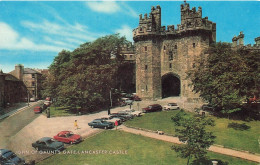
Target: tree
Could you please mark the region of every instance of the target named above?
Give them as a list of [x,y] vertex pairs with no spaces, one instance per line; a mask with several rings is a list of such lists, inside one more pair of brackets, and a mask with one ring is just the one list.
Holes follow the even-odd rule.
[[205,159],[207,153],[206,149],[208,149],[214,142],[215,136],[213,136],[212,132],[207,132],[205,127],[208,126],[214,126],[214,121],[211,119],[207,119],[203,117],[188,116],[185,112],[181,111],[179,113],[175,115],[172,119],[174,123],[177,127],[175,130],[177,134],[176,134],[180,141],[186,144],[182,145],[174,145],[173,144],[172,149],[179,153],[182,158],[188,158],[187,163],[187,165],[189,165],[190,159],[195,158],[195,160],[198,160]]
[[259,63],[260,59],[260,53],[246,49],[232,50],[230,44],[222,43],[221,42],[211,46],[206,53],[201,55],[195,62],[195,67],[188,72],[188,78],[190,78],[192,83],[193,89],[195,92],[199,93],[202,98],[211,104],[217,108],[215,109],[221,110],[225,113],[230,113],[241,110],[242,103],[248,96],[259,95],[260,83]]
[[104,107],[108,105],[109,92],[111,88],[115,88],[114,78],[118,68],[122,60],[120,53],[121,53],[121,47],[125,44],[129,42],[124,37],[120,37],[116,34],[99,38],[92,42],[88,42],[83,44],[78,48],[71,52],[67,51],[61,51],[58,55],[54,60],[50,68],[50,75],[47,83],[50,87],[49,88],[49,93],[53,96],[57,96],[59,105],[74,107],[73,109],[78,109],[75,107],[79,107],[82,109],[86,109],[89,111],[94,110],[99,107]]

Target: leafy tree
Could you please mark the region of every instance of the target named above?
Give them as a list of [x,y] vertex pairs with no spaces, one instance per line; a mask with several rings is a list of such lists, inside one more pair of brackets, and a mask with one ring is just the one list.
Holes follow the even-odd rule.
[[221,42],[211,46],[208,51],[195,61],[195,67],[188,72],[188,77],[192,80],[193,90],[198,93],[199,93],[202,98],[214,106],[219,110],[227,114],[237,111],[241,110],[242,103],[248,96],[259,95],[260,87],[260,71],[259,73],[260,54],[259,52],[251,51],[244,49],[232,50],[230,44],[222,43]]
[[194,157],[196,161],[197,160],[202,160],[206,158],[207,151],[205,150],[208,149],[214,142],[215,135],[214,137],[212,133],[213,132],[207,132],[205,127],[208,126],[214,126],[214,122],[212,119],[208,119],[201,117],[190,116],[186,115],[186,113],[182,111],[179,112],[179,113],[175,115],[172,119],[174,123],[177,128],[175,129],[177,137],[178,137],[181,142],[186,143],[183,145],[174,145],[173,144],[172,149],[179,153],[181,158],[188,158],[187,163],[187,165],[189,165],[190,160]]
[[124,44],[128,43],[124,37],[120,37],[116,34],[99,38],[92,42],[88,42],[83,44],[78,48],[71,52],[67,51],[61,51],[58,55],[54,60],[50,67],[50,71],[51,75],[46,83],[50,86],[46,91],[50,93],[51,96],[57,96],[59,104],[76,108],[76,107],[80,107],[81,109],[94,110],[98,107],[104,107],[108,105],[109,96],[109,92],[111,88],[115,88],[116,83],[114,79],[116,73],[119,66],[122,62],[121,52],[121,48]]

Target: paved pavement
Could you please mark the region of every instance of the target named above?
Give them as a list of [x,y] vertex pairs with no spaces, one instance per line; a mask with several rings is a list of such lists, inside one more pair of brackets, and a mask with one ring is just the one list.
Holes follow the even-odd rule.
[[[8,117],[20,112],[21,111],[22,111],[28,108],[28,103],[23,102],[21,103],[17,103],[12,106],[8,108],[6,108],[2,111],[4,112],[1,112],[0,116],[0,120],[1,120]],[[33,106],[43,101],[40,100],[36,102],[31,102],[29,103],[29,107]]]

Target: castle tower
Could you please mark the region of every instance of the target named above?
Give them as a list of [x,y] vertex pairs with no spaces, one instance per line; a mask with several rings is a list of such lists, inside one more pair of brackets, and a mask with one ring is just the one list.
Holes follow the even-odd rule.
[[165,26],[161,26],[161,10],[160,6],[152,7],[148,18],[146,13],[143,18],[140,14],[139,22],[139,26],[133,30],[133,38],[135,42],[136,54],[136,91],[139,96],[144,99],[156,99],[171,96],[179,96],[189,98],[198,98],[198,94],[193,93],[192,89],[189,85],[190,81],[186,79],[186,72],[195,66],[194,61],[205,49],[209,47],[209,44],[216,41],[216,24],[208,20],[208,17],[202,18],[202,8],[198,7],[198,11],[193,7],[191,11],[188,3],[181,4],[181,24],[177,25],[177,30],[174,25],[168,25],[166,30]]

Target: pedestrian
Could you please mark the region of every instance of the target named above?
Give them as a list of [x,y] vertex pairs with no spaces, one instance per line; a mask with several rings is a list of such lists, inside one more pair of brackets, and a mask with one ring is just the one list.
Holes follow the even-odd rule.
[[74,122],[74,127],[76,131],[78,128],[78,124],[76,119]]
[[116,130],[117,130],[118,123],[117,119],[115,122]]

